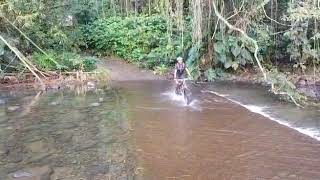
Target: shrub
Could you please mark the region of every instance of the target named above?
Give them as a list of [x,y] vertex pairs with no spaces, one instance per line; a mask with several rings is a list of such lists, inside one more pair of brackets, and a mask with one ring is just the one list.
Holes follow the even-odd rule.
[[35,53],[33,56],[33,61],[39,69],[45,70],[48,71],[57,71],[55,70],[64,71],[71,71],[76,70],[91,71],[95,69],[96,69],[96,67],[97,59],[93,57],[82,57],[76,53],[66,52],[59,53],[49,51],[46,56],[45,54]]
[[[109,55],[116,55],[129,61],[138,63],[144,67],[152,69],[156,66],[163,64],[167,65],[172,63],[171,59],[174,59],[188,48],[186,45],[183,50],[180,46],[181,40],[179,36],[179,31],[174,29],[171,37],[171,44],[168,43],[168,26],[165,17],[158,15],[152,15],[154,16],[125,17],[127,18],[115,17],[96,21],[92,24],[84,28],[83,31],[90,47],[98,50]],[[189,33],[185,32],[185,39],[192,35]]]

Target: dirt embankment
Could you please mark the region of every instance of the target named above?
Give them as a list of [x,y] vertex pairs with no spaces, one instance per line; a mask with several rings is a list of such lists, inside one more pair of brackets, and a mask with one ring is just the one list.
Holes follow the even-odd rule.
[[100,66],[101,66],[109,70],[110,74],[110,79],[113,81],[129,81],[148,80],[164,80],[165,78],[161,76],[155,75],[152,71],[143,69],[141,69],[135,65],[127,63],[125,61],[118,59],[110,58],[106,58],[105,60],[100,62]]
[[[103,70],[101,71],[107,70],[108,73],[110,73],[106,81],[128,81],[151,80],[163,80],[167,78],[157,75],[155,75],[152,71],[139,68],[138,65],[130,64],[120,59],[114,58],[108,57],[110,58],[101,58],[101,60],[98,64],[98,69]],[[69,86],[84,85],[96,86],[98,79],[93,78],[88,76],[95,73],[82,73],[82,75],[78,75],[76,72],[73,74],[57,74],[51,77],[45,78],[43,79],[46,89],[57,89],[64,88]],[[41,89],[40,82],[39,84],[30,72],[23,77],[18,77],[14,75],[6,76],[0,79],[0,89],[14,90],[15,89]]]
[[[308,97],[309,100],[316,101],[320,101],[320,76],[317,76],[305,74],[302,75],[298,74],[289,74],[287,78],[290,81],[296,86],[296,91]],[[240,82],[244,83],[257,84],[265,86],[269,86],[263,79],[263,77],[260,72],[256,71],[247,71],[249,72],[245,72],[237,74],[228,74],[223,77],[222,76],[219,80],[223,81]]]

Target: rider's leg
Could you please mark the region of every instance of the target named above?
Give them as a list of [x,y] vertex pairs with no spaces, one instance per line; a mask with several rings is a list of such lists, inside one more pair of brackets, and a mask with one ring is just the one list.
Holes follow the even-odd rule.
[[180,80],[178,80],[176,84],[176,89],[175,90],[176,94],[181,95],[181,89],[183,84],[182,84]]

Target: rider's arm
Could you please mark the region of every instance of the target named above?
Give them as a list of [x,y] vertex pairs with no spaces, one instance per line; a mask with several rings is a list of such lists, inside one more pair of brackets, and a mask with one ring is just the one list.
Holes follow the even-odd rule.
[[174,75],[174,79],[176,79],[177,69],[175,66]]
[[186,68],[186,71],[188,75],[188,77],[191,77],[190,70],[189,72],[188,68]]

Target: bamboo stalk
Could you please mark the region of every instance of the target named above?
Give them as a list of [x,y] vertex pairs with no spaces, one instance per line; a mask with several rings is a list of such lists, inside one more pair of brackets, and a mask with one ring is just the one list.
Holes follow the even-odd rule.
[[28,59],[16,48],[9,43],[1,34],[0,36],[0,40],[2,41],[8,46],[10,50],[14,52],[15,54],[19,59],[29,70],[38,80],[42,86],[43,88],[44,86],[44,84],[42,80],[31,66],[27,63]]
[[[1,17],[3,18],[13,27],[24,37],[33,45],[41,52],[44,54],[48,57],[50,56],[43,50],[33,41],[24,33],[16,26],[8,19],[4,16],[0,16]],[[53,62],[57,65],[59,64],[54,60],[50,58],[51,61]]]

